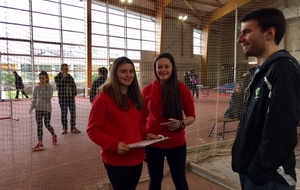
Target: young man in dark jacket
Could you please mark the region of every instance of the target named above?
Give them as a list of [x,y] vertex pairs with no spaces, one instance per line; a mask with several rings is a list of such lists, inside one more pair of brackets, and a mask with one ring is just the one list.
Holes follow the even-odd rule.
[[27,94],[25,93],[24,88],[25,87],[23,83],[23,81],[20,75],[17,75],[19,74],[15,71],[13,71],[13,72],[15,79],[16,96],[15,98],[18,99],[20,90],[22,94],[27,98],[29,98]]
[[75,96],[77,95],[77,91],[75,82],[72,76],[68,73],[69,69],[67,64],[62,64],[61,67],[61,72],[54,78],[55,80],[56,86],[58,93],[59,104],[61,109],[61,120],[63,128],[62,134],[67,134],[68,124],[67,114],[69,108],[71,118],[70,119],[71,129],[71,133],[77,134],[81,132],[81,131],[76,128],[76,111]]
[[232,171],[239,172],[242,190],[255,190],[259,189],[268,190],[295,190],[296,180],[294,147],[297,145],[297,124],[299,123],[300,107],[300,70],[299,65],[295,59],[285,50],[279,50],[278,46],[285,33],[286,27],[285,19],[283,14],[280,10],[272,8],[264,8],[252,12],[248,14],[241,20],[242,26],[238,41],[242,46],[245,56],[256,56],[259,67],[255,72],[253,80],[246,91],[247,97],[245,98],[246,108],[245,112],[241,121],[237,136],[232,148]]

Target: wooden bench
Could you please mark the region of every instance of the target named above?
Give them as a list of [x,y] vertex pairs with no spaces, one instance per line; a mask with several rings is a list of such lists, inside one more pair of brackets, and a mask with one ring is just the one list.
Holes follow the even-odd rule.
[[[225,118],[224,117],[220,118],[216,118],[208,120],[213,122],[213,124],[209,133],[208,137],[210,137],[212,133],[213,134],[217,134],[221,136],[221,140],[224,140],[224,137],[225,133],[234,132],[238,131],[236,130],[238,129],[234,130],[225,131],[227,130],[225,130],[226,124],[227,123],[239,121],[239,119],[235,118],[233,119],[229,118]],[[215,126],[220,123],[221,123],[223,124],[222,128],[222,132],[216,133],[214,131]]]

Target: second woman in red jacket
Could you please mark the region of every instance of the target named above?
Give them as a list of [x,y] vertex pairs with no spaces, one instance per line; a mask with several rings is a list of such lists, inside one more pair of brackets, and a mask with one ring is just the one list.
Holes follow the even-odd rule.
[[[145,101],[144,118],[146,125],[147,133],[147,139],[156,139],[158,134],[166,137],[170,137],[170,139],[150,145],[151,146],[146,147],[146,156],[150,178],[149,190],[160,190],[163,177],[164,165],[165,156],[166,157],[171,173],[173,181],[177,190],[188,190],[188,186],[185,174],[186,158],[187,150],[185,136],[185,127],[193,123],[195,119],[195,112],[194,103],[190,91],[186,85],[178,80],[177,75],[177,71],[174,59],[172,55],[168,53],[160,53],[154,61],[154,72],[156,77],[152,83],[144,87],[142,92]],[[163,124],[168,121],[172,121],[171,124]]]

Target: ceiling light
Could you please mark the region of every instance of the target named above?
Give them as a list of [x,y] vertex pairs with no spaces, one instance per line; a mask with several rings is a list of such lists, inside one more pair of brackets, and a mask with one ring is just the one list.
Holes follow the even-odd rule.
[[128,4],[132,3],[132,0],[120,0],[122,4],[123,3],[130,3]]
[[180,19],[178,20],[184,21],[188,18],[187,17],[185,14],[185,16],[181,16],[177,17]]

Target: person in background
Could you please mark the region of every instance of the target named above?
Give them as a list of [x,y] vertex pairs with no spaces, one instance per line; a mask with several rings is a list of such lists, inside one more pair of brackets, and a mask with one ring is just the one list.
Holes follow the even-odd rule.
[[245,57],[252,56],[256,57],[259,68],[256,69],[254,77],[247,90],[249,95],[245,99],[246,109],[240,124],[232,149],[232,169],[239,174],[242,190],[295,190],[297,181],[295,168],[296,163],[294,150],[297,144],[297,126],[299,121],[300,111],[300,69],[299,64],[294,57],[289,54],[286,50],[279,49],[279,45],[286,31],[286,21],[283,13],[279,9],[271,8],[262,8],[249,13],[241,19],[241,32],[237,40],[241,44]]
[[199,96],[199,91],[198,87],[199,83],[199,75],[195,73],[194,69],[191,69],[190,72],[190,80],[192,84],[192,95],[194,98],[196,93],[196,97],[198,100]]
[[145,108],[143,112],[143,123],[145,123],[147,133],[146,138],[149,139],[156,139],[158,134],[166,137],[170,137],[170,139],[150,145],[146,147],[146,158],[150,179],[149,190],[160,190],[163,178],[165,157],[166,157],[171,173],[173,182],[176,189],[185,190],[189,189],[186,177],[185,168],[186,170],[186,157],[187,151],[185,135],[185,127],[193,123],[195,119],[195,109],[193,100],[190,91],[186,85],[178,80],[176,67],[174,57],[169,53],[161,53],[156,58],[153,65],[154,69],[155,79],[148,85],[143,88],[142,92],[145,102]]
[[191,90],[192,90],[192,83],[190,79],[190,74],[187,72],[185,72],[184,75],[184,82],[187,87]]
[[98,88],[107,80],[108,70],[104,67],[100,67],[98,70],[98,76],[99,76],[92,84],[92,85],[90,93],[90,101],[92,104],[93,100],[98,93]]
[[27,94],[26,94],[24,90],[24,86],[23,81],[20,75],[17,75],[19,74],[15,71],[13,71],[14,76],[15,78],[15,82],[16,94],[15,99],[18,99],[19,97],[19,92],[21,91],[22,94],[27,98],[29,98]]
[[51,117],[51,113],[52,109],[51,100],[53,96],[53,89],[51,85],[49,83],[49,79],[48,75],[46,71],[41,71],[39,74],[39,81],[38,85],[34,88],[33,95],[33,100],[30,109],[29,113],[31,113],[34,108],[36,110],[35,115],[37,127],[38,144],[34,147],[31,149],[34,151],[42,150],[44,149],[43,140],[43,119],[44,121],[45,127],[48,129],[52,136],[52,143],[54,146],[57,142],[57,137],[55,133],[53,128],[50,123]]
[[58,93],[59,104],[61,109],[61,120],[63,128],[62,134],[67,134],[68,132],[68,118],[67,120],[68,108],[70,112],[70,116],[71,133],[76,134],[81,133],[81,131],[76,128],[76,111],[75,96],[77,95],[77,91],[75,82],[73,77],[68,73],[69,69],[68,65],[66,64],[62,64],[61,67],[61,72],[54,78],[56,85]]
[[238,82],[234,88],[233,92],[230,97],[229,100],[229,105],[224,115],[225,118],[237,119],[236,118],[240,120],[242,118],[244,107],[243,101],[244,95],[244,91],[242,85],[239,83]]
[[88,121],[87,132],[88,137],[96,144],[100,147],[100,154],[104,163],[108,177],[114,190],[135,190],[140,178],[142,170],[144,157],[144,148],[129,148],[128,144],[138,142],[143,140],[146,134],[145,129],[141,122],[142,113],[144,102],[140,89],[137,78],[133,62],[128,57],[118,57],[113,63],[110,70],[109,77],[105,83],[100,88],[99,94],[95,98],[93,102]]
[[252,80],[254,76],[254,74],[257,68],[257,66],[255,67],[253,67],[248,70],[248,72],[243,74],[244,80],[243,78],[243,82],[242,85],[243,83],[243,88],[246,89]]

